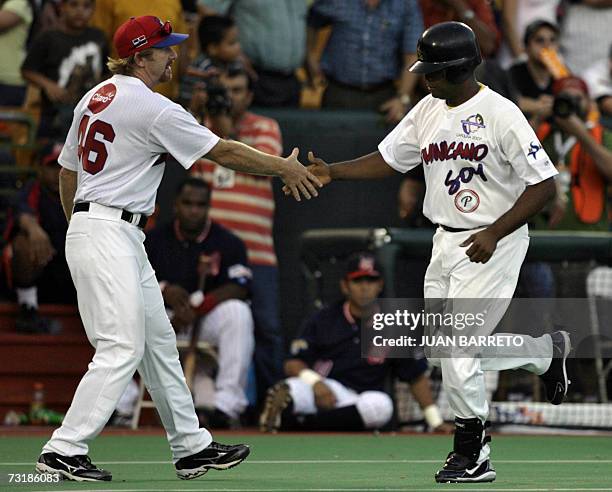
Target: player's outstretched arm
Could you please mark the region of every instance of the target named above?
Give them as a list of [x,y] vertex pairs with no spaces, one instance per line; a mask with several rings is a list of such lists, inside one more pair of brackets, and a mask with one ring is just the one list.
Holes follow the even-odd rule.
[[206,156],[223,166],[238,171],[252,174],[276,176],[281,178],[287,188],[297,201],[301,201],[301,195],[308,199],[318,196],[317,188],[322,186],[321,181],[297,160],[299,149],[295,148],[289,157],[283,158],[264,153],[239,142],[221,139]]
[[77,188],[78,173],[65,168],[61,168],[59,176],[59,185],[61,202],[67,221],[71,221],[70,220],[74,203],[74,198]]
[[[379,179],[389,177],[394,175],[397,172],[385,162],[380,152],[377,151],[352,160],[329,164],[321,159],[316,157],[312,151],[308,153],[309,163],[308,170],[314,175],[318,177],[321,183],[325,185],[334,180],[356,180]],[[287,196],[289,191],[285,186],[283,190]]]

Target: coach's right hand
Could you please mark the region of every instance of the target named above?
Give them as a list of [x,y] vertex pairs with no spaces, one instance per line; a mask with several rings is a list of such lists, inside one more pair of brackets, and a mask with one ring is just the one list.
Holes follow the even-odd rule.
[[284,159],[287,165],[280,176],[285,184],[283,188],[285,195],[292,194],[296,201],[301,201],[300,194],[308,199],[318,196],[317,187],[322,187],[323,185],[317,177],[298,161],[297,157],[299,153],[299,149],[295,147],[290,155]]
[[336,404],[336,398],[334,394],[328,386],[322,381],[317,381],[313,387],[313,390],[315,398],[315,403],[318,409],[326,410],[333,409]]

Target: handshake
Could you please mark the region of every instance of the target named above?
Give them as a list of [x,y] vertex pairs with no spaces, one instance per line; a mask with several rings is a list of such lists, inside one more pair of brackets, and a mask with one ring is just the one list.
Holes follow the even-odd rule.
[[301,201],[302,194],[307,199],[318,196],[317,187],[320,188],[327,184],[332,180],[330,168],[322,159],[316,158],[312,152],[308,152],[309,165],[305,167],[297,159],[299,152],[299,148],[294,148],[292,154],[285,159],[289,164],[286,171],[280,176],[284,183],[283,189],[284,195],[292,195],[297,201]]

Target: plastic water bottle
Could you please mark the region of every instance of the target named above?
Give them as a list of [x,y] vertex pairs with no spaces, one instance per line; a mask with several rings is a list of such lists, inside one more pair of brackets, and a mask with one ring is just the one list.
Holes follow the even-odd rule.
[[42,413],[44,409],[44,401],[45,397],[44,386],[42,383],[38,382],[34,384],[34,388],[30,410],[30,420],[32,425],[39,425],[43,424]]

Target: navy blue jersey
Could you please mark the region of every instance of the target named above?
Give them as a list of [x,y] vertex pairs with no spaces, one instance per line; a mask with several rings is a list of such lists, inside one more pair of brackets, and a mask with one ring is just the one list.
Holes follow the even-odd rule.
[[5,233],[5,239],[11,240],[18,231],[19,217],[23,214],[29,214],[36,217],[40,225],[49,236],[50,241],[57,253],[63,257],[65,246],[65,240],[68,224],[61,203],[59,195],[45,188],[38,179],[29,182],[20,191],[10,212],[9,219]]
[[251,272],[248,266],[246,250],[243,242],[239,238],[223,227],[213,222],[195,241],[187,240],[181,235],[176,222],[170,224],[159,226],[149,232],[145,241],[145,247],[151,264],[155,271],[157,280],[180,285],[189,292],[195,292],[198,288],[198,265],[200,256],[204,255],[212,258],[212,265],[211,270],[206,279],[204,293],[209,292],[229,282],[233,282],[248,289],[250,288]]
[[371,357],[366,359],[361,357],[361,320],[354,319],[349,312],[347,303],[339,302],[316,313],[303,324],[300,336],[292,342],[290,357],[300,359],[322,375],[338,381],[347,387],[359,392],[370,390],[383,391],[388,374],[393,370],[393,374],[404,381],[413,382],[427,370],[426,359],[386,359]]

